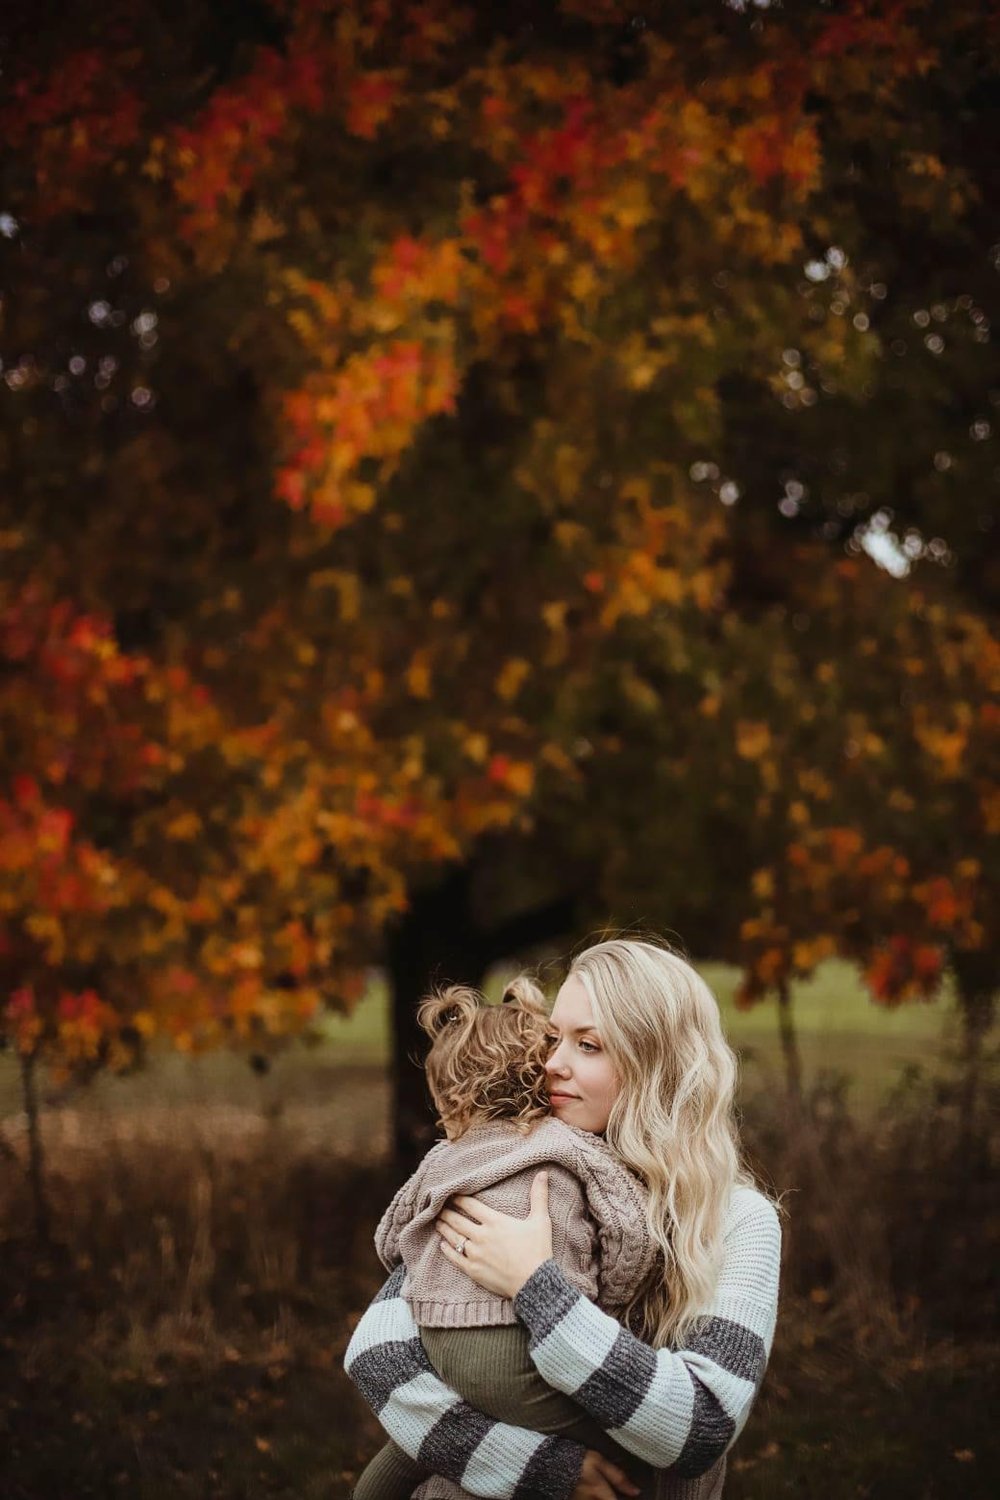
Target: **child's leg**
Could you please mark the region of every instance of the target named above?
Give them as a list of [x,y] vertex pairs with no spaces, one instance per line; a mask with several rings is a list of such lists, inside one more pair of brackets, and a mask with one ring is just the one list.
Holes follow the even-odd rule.
[[409,1500],[414,1491],[427,1476],[428,1471],[413,1460],[393,1442],[389,1441],[379,1451],[362,1472],[352,1492],[352,1500]]
[[642,1496],[653,1494],[653,1472],[613,1442],[573,1399],[549,1387],[534,1368],[528,1352],[528,1332],[520,1325],[475,1328],[421,1328],[421,1337],[429,1358],[442,1379],[470,1403],[493,1418],[538,1432],[566,1436],[604,1454],[622,1467],[640,1488]]

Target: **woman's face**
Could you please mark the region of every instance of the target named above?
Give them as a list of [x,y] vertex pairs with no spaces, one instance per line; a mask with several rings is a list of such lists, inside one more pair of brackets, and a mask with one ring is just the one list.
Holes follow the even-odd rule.
[[578,977],[570,976],[561,987],[550,1017],[551,1050],[546,1063],[547,1084],[553,1114],[566,1123],[594,1133],[603,1133],[607,1125],[612,1105],[619,1091],[619,1081],[594,1023],[589,995]]

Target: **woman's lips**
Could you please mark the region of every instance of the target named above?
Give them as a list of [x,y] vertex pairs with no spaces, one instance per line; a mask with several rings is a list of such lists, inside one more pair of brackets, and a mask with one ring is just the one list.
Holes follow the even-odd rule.
[[550,1091],[549,1097],[551,1102],[555,1103],[561,1101],[575,1100],[579,1097],[571,1094],[558,1091]]

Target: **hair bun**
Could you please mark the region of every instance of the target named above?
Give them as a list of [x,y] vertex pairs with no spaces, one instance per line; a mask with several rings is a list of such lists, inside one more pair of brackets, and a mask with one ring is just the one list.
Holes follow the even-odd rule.
[[526,974],[519,974],[509,981],[505,986],[502,998],[502,1005],[516,1006],[534,1013],[546,1014],[547,1008],[544,993],[533,979]]
[[417,1012],[417,1022],[432,1040],[449,1026],[465,1022],[472,1018],[484,1002],[476,990],[464,985],[450,985],[434,991],[421,1002]]

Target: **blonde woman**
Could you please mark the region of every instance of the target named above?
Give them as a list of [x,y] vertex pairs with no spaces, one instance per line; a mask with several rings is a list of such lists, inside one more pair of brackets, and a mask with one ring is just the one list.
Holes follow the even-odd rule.
[[[662,1258],[662,1275],[618,1322],[573,1287],[552,1259],[552,1232],[543,1175],[533,1183],[528,1217],[515,1219],[463,1194],[436,1221],[442,1256],[484,1289],[512,1301],[537,1371],[552,1388],[569,1396],[622,1448],[657,1470],[656,1500],[715,1500],[722,1494],[726,1454],[747,1419],[763,1377],[776,1322],[780,1245],[778,1214],[742,1167],[733,1107],[736,1068],[711,992],[688,962],[656,943],[621,938],[591,946],[576,957],[553,1007],[547,1072],[552,1115],[566,1123],[601,1136],[648,1188],[647,1229]],[[424,1353],[396,1271],[360,1321],[344,1364],[392,1439],[435,1476],[419,1489],[421,1500],[467,1492],[498,1500],[545,1495],[562,1500],[610,1500],[636,1490],[612,1460],[566,1437],[540,1434],[489,1419],[443,1384]]]

